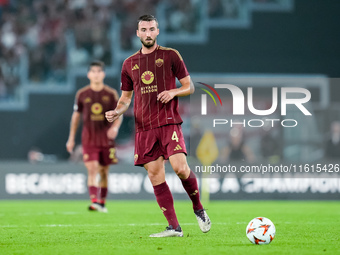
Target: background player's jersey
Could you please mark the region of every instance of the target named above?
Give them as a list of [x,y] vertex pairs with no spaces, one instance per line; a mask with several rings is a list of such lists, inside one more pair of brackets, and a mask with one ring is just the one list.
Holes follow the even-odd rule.
[[163,91],[176,88],[176,78],[179,80],[189,75],[182,58],[176,50],[159,46],[151,54],[143,54],[139,51],[125,60],[123,64],[121,76],[121,89],[125,91],[130,91],[134,90],[135,95],[134,100],[134,110],[135,116],[136,132],[144,131],[148,130],[169,124],[181,124],[182,120],[178,111],[178,98],[176,97],[165,105],[157,100],[157,95]]
[[116,90],[105,85],[101,91],[95,91],[91,89],[89,85],[77,91],[75,102],[75,109],[73,110],[80,112],[82,115],[83,124],[82,135],[82,146],[113,146],[113,141],[108,139],[107,134],[107,130],[111,127],[112,123],[109,123],[105,118],[105,112],[113,109],[116,107],[118,100],[118,95]]

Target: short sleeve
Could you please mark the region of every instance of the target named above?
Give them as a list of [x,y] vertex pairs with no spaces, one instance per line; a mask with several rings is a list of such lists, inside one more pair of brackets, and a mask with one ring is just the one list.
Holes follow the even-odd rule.
[[83,110],[83,105],[81,100],[80,99],[80,94],[78,91],[77,94],[76,94],[74,103],[73,110],[81,113]]
[[126,91],[132,91],[133,89],[133,82],[128,72],[127,66],[127,62],[126,60],[123,64],[121,74],[121,90]]
[[173,72],[177,79],[180,80],[183,78],[184,78],[189,75],[185,64],[180,54],[177,50],[172,50],[171,52],[172,66]]

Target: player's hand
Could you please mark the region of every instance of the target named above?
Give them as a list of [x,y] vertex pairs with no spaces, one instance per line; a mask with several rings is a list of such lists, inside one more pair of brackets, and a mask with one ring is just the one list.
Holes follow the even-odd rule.
[[72,154],[73,152],[73,151],[75,144],[74,140],[68,140],[66,144],[66,148],[69,153]]
[[105,118],[106,116],[107,121],[111,123],[112,122],[119,118],[119,116],[120,116],[116,110],[113,110],[105,112]]
[[175,94],[174,92],[168,91],[165,91],[161,92],[159,95],[158,93],[157,100],[160,101],[165,104],[172,100],[174,98]]
[[111,127],[107,132],[107,137],[110,139],[115,139],[117,137],[118,133],[118,128],[116,127]]

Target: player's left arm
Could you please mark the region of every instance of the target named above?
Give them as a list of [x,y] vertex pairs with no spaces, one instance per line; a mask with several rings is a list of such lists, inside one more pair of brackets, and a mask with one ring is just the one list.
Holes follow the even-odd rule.
[[180,97],[187,96],[194,93],[195,87],[194,89],[194,85],[190,77],[190,75],[187,76],[179,80],[182,86],[178,88],[161,92],[157,97],[157,100],[162,102],[163,103],[167,103],[175,97],[175,96]]

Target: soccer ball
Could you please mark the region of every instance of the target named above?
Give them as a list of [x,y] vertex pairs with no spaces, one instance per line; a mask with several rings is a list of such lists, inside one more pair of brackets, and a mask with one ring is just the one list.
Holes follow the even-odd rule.
[[248,239],[254,244],[260,245],[265,244],[269,244],[274,239],[276,230],[274,225],[270,219],[263,217],[258,217],[253,219],[249,222],[249,223],[246,228],[246,234]]

